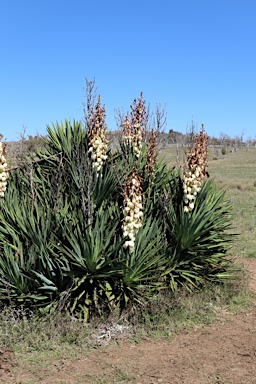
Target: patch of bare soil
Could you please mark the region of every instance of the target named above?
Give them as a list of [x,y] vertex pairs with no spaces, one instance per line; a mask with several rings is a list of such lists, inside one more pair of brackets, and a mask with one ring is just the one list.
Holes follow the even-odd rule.
[[15,365],[14,352],[13,354],[12,350],[5,348],[1,348],[0,351],[0,378],[11,371],[12,367],[16,366]]
[[[118,346],[110,343],[108,346],[98,349],[86,357],[81,356],[80,360],[74,362],[65,360],[52,362],[52,365],[43,371],[39,379],[19,370],[14,374],[12,356],[10,351],[1,351],[0,360],[0,383],[65,383],[69,384],[82,383],[122,383],[153,384],[157,383],[186,384],[256,384],[256,298],[255,304],[250,313],[236,314],[223,313],[222,319],[218,322],[209,326],[201,326],[177,335],[174,340],[170,342],[146,340],[135,345],[123,340]],[[256,294],[256,259],[243,259],[242,261],[250,275],[250,289]]]

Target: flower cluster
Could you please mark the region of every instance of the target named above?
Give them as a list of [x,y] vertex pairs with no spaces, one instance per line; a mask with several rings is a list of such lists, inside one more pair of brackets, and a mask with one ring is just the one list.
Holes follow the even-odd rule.
[[100,100],[100,96],[93,112],[91,110],[92,118],[91,126],[88,133],[89,143],[89,147],[88,151],[90,154],[92,161],[92,166],[98,173],[101,169],[103,165],[107,158],[107,154],[108,146],[107,142],[106,125],[105,119],[106,115],[105,110],[105,106],[101,107]]
[[184,211],[186,212],[190,212],[194,207],[194,201],[198,192],[200,191],[201,187],[201,179],[199,178],[200,170],[199,168],[195,168],[194,170],[190,171],[185,171],[184,174],[183,190],[184,192],[183,198],[184,202]]
[[196,196],[201,189],[202,181],[204,177],[208,174],[207,169],[208,162],[207,159],[208,137],[204,130],[204,126],[203,124],[199,135],[196,135],[194,146],[188,153],[187,160],[186,168],[184,170],[183,189],[184,193],[183,197],[184,203],[184,211],[189,212],[194,209],[194,204]]
[[126,240],[124,244],[124,248],[129,248],[130,253],[134,251],[135,243],[135,237],[139,229],[142,225],[143,215],[142,188],[142,179],[139,175],[135,166],[132,172],[127,181],[126,186],[124,197],[124,221],[122,227],[123,232],[123,236]]
[[143,132],[142,129],[141,125],[138,123],[137,123],[133,126],[134,130],[134,136],[133,149],[136,157],[139,158],[142,147]]
[[6,143],[2,143],[2,135],[0,135],[0,197],[4,197],[4,192],[6,191],[7,185],[7,180],[9,175],[7,169],[7,164],[5,156],[6,154]]
[[139,158],[142,146],[142,142],[143,138],[144,135],[140,124],[138,123],[132,125],[130,120],[129,119],[127,115],[126,117],[123,124],[123,140],[125,144],[130,146],[131,147],[132,147],[136,157]]
[[157,161],[157,154],[158,156],[157,149],[157,142],[156,135],[154,129],[152,129],[150,133],[150,134],[147,145],[146,164],[146,169],[150,180],[152,181],[154,179],[155,175],[155,168]]
[[131,108],[130,117],[126,116],[123,126],[124,143],[129,145],[132,147],[136,157],[139,158],[142,146],[143,139],[145,135],[146,119],[147,121],[146,115],[146,111],[145,102],[141,93],[139,100],[135,99]]

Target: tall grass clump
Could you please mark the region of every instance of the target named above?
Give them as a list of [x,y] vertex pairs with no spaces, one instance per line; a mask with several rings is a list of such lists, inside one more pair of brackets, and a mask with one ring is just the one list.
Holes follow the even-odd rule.
[[48,134],[36,154],[24,155],[23,165],[10,170],[8,188],[0,202],[0,297],[2,305],[38,309],[41,313],[64,310],[88,320],[95,314],[105,316],[115,309],[135,308],[151,298],[163,289],[173,291],[182,286],[188,289],[197,288],[206,280],[221,281],[231,275],[230,262],[227,256],[230,240],[227,230],[230,224],[230,207],[224,192],[217,187],[212,180],[202,180],[206,173],[207,155],[207,139],[203,129],[197,137],[194,149],[190,151],[186,170],[171,169],[157,158],[157,144],[154,129],[146,135],[147,117],[145,102],[142,95],[134,101],[129,112],[123,122],[123,136],[117,148],[111,149],[107,138],[106,113],[99,96],[96,106],[92,101],[92,87],[89,82],[85,122],[67,121],[46,127]]

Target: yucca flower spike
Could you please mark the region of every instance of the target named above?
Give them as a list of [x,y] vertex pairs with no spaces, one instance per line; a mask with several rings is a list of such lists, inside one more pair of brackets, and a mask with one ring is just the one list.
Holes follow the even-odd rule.
[[100,101],[100,97],[99,95],[98,102],[92,112],[92,124],[90,129],[88,133],[89,143],[88,154],[89,152],[92,162],[92,166],[96,171],[98,175],[103,165],[107,159],[108,143],[106,129],[106,124],[105,119],[106,115],[104,105],[102,108]]
[[127,182],[125,187],[124,200],[124,211],[123,209],[124,217],[122,228],[123,232],[123,236],[126,240],[124,244],[124,248],[129,248],[129,252],[133,252],[135,245],[135,237],[139,229],[142,225],[143,216],[142,187],[142,179],[139,175],[137,170],[135,166],[134,166],[132,174],[127,178]]
[[139,158],[142,147],[143,140],[145,135],[146,123],[146,111],[145,102],[141,93],[139,100],[135,99],[132,106],[131,104],[131,111],[129,115],[125,119],[122,125],[123,129],[123,138],[124,144],[131,146],[136,157]]
[[208,156],[207,152],[208,146],[208,137],[204,130],[204,126],[202,123],[202,127],[199,135],[196,135],[194,146],[194,148],[190,149],[188,153],[187,159],[187,163],[184,168],[183,175],[183,188],[184,196],[183,194],[184,208],[184,212],[191,212],[194,208],[196,196],[201,189],[202,182],[204,178],[207,174],[207,168],[208,162],[207,160]]
[[6,189],[7,189],[7,180],[9,176],[9,174],[7,170],[7,164],[5,156],[6,154],[6,147],[7,143],[1,141],[3,136],[1,134],[0,137],[0,197],[4,197]]

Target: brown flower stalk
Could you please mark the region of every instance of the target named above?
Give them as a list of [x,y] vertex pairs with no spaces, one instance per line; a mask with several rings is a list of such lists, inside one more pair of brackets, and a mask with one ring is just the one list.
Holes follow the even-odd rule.
[[146,169],[150,180],[152,184],[153,182],[153,180],[155,176],[155,165],[156,167],[158,153],[157,148],[157,142],[156,135],[154,129],[152,129],[150,133],[150,134],[147,145],[146,164]]

